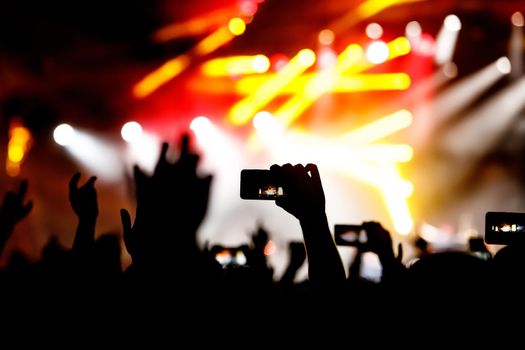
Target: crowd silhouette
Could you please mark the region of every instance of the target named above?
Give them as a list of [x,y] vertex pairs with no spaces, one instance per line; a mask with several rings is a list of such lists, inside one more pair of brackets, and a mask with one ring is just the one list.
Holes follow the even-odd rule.
[[[197,243],[197,231],[207,212],[212,176],[199,176],[196,171],[200,157],[189,149],[189,136],[184,135],[181,139],[179,158],[172,163],[167,159],[168,143],[164,143],[153,174],[149,177],[138,166],[134,167],[136,210],[133,217],[127,209],[120,210],[124,244],[132,259],[131,265],[124,270],[121,266],[120,234],[106,234],[95,239],[98,211],[96,177],[91,177],[81,185],[81,173],[73,174],[69,184],[69,202],[79,221],[71,249],[62,246],[52,237],[43,249],[40,261],[30,263],[21,252],[13,253],[0,275],[1,308],[14,309],[36,307],[102,306],[109,307],[217,306],[235,304],[302,303],[325,303],[348,304],[357,300],[452,299],[520,298],[524,290],[525,240],[516,240],[492,256],[485,249],[483,257],[474,253],[484,248],[483,242],[473,242],[469,251],[431,252],[422,237],[413,243],[420,252],[418,259],[410,265],[403,264],[403,245],[394,249],[391,234],[377,222],[365,222],[361,225],[368,235],[367,245],[359,246],[346,274],[343,263],[329,227],[325,209],[325,196],[317,165],[273,165],[269,170],[283,187],[285,195],[276,199],[274,203],[299,220],[304,240],[289,242],[289,263],[279,280],[275,280],[273,271],[264,252],[269,240],[269,233],[261,226],[254,232],[250,243],[238,247],[208,246],[200,247]],[[22,181],[17,191],[7,192],[0,208],[0,255],[4,249],[16,225],[31,213],[33,203],[26,199],[27,181]],[[382,269],[380,281],[372,281],[361,276],[362,255],[366,252],[377,254]],[[295,281],[297,272],[304,262],[308,262],[308,278],[299,282]],[[217,257],[220,252],[240,259],[219,261]]]

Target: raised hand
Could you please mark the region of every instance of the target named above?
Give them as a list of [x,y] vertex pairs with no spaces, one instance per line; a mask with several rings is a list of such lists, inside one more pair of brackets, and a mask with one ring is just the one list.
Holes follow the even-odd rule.
[[96,178],[95,176],[90,177],[88,181],[82,186],[78,187],[78,183],[81,176],[82,175],[79,173],[74,174],[69,183],[69,200],[72,208],[79,218],[80,217],[90,219],[97,218],[98,214],[97,194],[94,185]]
[[284,190],[284,196],[276,199],[276,204],[300,220],[314,214],[323,214],[325,211],[325,198],[319,173],[316,165],[307,163],[306,167],[300,164],[293,166],[289,163],[282,166],[273,165],[270,169],[277,180],[282,186]]
[[95,237],[95,228],[98,211],[97,194],[94,185],[97,178],[93,176],[83,185],[78,188],[78,184],[81,174],[79,173],[74,174],[69,183],[69,200],[72,208],[79,220],[76,233],[73,244],[73,252],[87,251],[92,247]]
[[275,203],[297,218],[301,225],[307,253],[309,273],[309,280],[317,287],[326,291],[341,287],[346,279],[344,268],[330,231],[325,211],[325,197],[319,173],[316,165],[310,163],[305,167],[300,164],[293,166],[289,163],[282,166],[274,165],[270,168],[274,177],[282,187],[284,196],[277,198]]
[[18,192],[7,192],[0,208],[0,253],[2,252],[16,224],[26,217],[32,209],[33,205],[32,201],[24,203],[28,185],[27,179],[20,183]]

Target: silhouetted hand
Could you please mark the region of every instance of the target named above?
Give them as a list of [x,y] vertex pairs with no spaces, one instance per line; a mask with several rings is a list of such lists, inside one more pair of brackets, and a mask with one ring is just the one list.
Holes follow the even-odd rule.
[[380,257],[391,257],[394,255],[392,247],[392,240],[389,232],[382,227],[380,223],[376,222],[365,222],[361,225],[367,234],[367,241],[366,246],[367,250],[377,254]]
[[310,163],[305,167],[300,164],[294,165],[286,164],[282,166],[272,165],[270,169],[274,178],[282,186],[284,195],[276,200],[276,204],[297,218],[301,225],[308,259],[309,279],[318,289],[330,292],[342,286],[346,278],[344,268],[330,231],[325,211],[325,197],[319,173],[316,165]]
[[69,199],[72,208],[79,220],[73,244],[73,252],[84,252],[89,250],[92,246],[95,240],[95,229],[98,212],[97,194],[94,185],[96,177],[92,176],[83,186],[77,187],[81,174],[76,172],[72,177],[69,183]]
[[304,219],[313,214],[323,214],[325,211],[325,198],[317,166],[313,164],[307,164],[306,167],[300,164],[293,166],[290,164],[286,164],[281,167],[277,165],[272,165],[270,169],[277,180],[282,186],[284,190],[284,196],[276,199],[276,204],[300,220]]
[[80,217],[91,219],[96,218],[98,214],[97,194],[94,185],[97,178],[94,176],[90,177],[88,181],[82,186],[78,187],[78,183],[81,176],[82,175],[79,173],[74,174],[69,183],[69,200],[72,208],[79,218]]
[[28,183],[26,179],[20,183],[18,192],[7,192],[0,208],[0,253],[2,252],[16,224],[26,217],[32,209],[33,205],[32,201],[24,203],[25,199],[24,199],[27,189]]

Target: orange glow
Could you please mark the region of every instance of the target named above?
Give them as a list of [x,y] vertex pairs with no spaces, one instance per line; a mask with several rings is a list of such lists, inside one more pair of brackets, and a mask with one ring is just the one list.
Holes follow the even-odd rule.
[[228,28],[231,33],[236,36],[240,36],[241,35],[245,32],[246,28],[246,23],[241,18],[237,17],[230,19],[228,23]]
[[241,125],[247,122],[263,107],[277,96],[279,95],[281,90],[298,76],[315,63],[315,54],[312,50],[306,49],[302,49],[296,56],[291,59],[289,63],[276,74],[273,78],[266,81],[257,89],[251,94],[244,99],[235,104],[230,111],[228,118],[230,122],[236,125]]
[[256,55],[254,56],[236,56],[219,58],[207,61],[203,64],[202,69],[203,74],[210,77],[231,76],[248,74],[263,73],[269,70],[270,64],[268,57],[261,55]]
[[235,37],[230,31],[227,26],[222,26],[214,32],[202,40],[195,46],[194,51],[196,55],[202,56],[210,53],[214,51],[223,45],[230,41]]
[[265,256],[269,256],[273,254],[275,252],[276,248],[274,242],[271,240],[269,240],[265,246],[264,249],[264,254]]
[[136,98],[143,98],[149,95],[161,86],[182,72],[190,63],[190,58],[186,55],[181,55],[168,61],[156,70],[149,74],[147,76],[134,86],[133,93]]
[[237,13],[237,6],[232,6],[227,8],[217,10],[181,23],[173,23],[158,30],[154,35],[154,40],[157,42],[164,42],[183,37],[198,35],[208,31],[211,31],[225,23],[233,16]]
[[22,126],[15,122],[15,126],[11,126],[10,128],[6,162],[6,171],[9,176],[14,177],[18,176],[20,172],[20,167],[23,160],[26,154],[30,147],[31,138],[31,134],[28,129]]

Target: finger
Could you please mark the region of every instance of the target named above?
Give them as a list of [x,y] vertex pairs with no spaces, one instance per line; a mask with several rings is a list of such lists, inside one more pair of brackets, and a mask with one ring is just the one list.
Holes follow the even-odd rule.
[[399,243],[398,246],[398,253],[396,259],[399,261],[397,262],[401,262],[403,258],[403,248],[402,243]]
[[317,183],[321,183],[320,175],[318,169],[316,165],[311,163],[308,163],[305,168],[306,170],[306,171],[310,172],[310,175],[313,181],[314,181]]
[[135,182],[140,184],[144,183],[146,176],[143,171],[142,171],[138,165],[135,165],[133,168]]
[[158,165],[162,163],[166,163],[167,162],[167,158],[166,158],[169,145],[167,142],[163,142],[161,148],[160,155],[159,153],[159,158],[157,164]]
[[23,199],[27,191],[28,186],[28,182],[27,180],[23,180],[20,184],[18,193],[18,197]]
[[31,211],[33,207],[33,201],[29,201],[24,207],[22,210],[22,216],[24,217],[28,215]]
[[72,176],[72,177],[69,183],[69,189],[70,193],[72,193],[76,191],[78,187],[78,182],[80,178],[81,174],[78,172]]
[[94,187],[94,184],[97,179],[97,177],[96,176],[92,176],[92,178],[91,176],[87,182],[86,182],[85,186]]
[[123,229],[123,233],[124,237],[128,237],[131,232],[131,220],[129,212],[125,209],[121,209],[120,211],[120,215]]
[[189,144],[190,138],[188,134],[184,133],[181,137],[180,153],[180,157],[182,158],[190,154],[189,148]]

